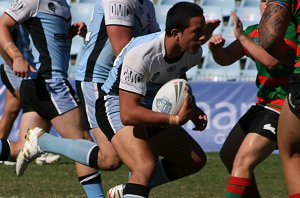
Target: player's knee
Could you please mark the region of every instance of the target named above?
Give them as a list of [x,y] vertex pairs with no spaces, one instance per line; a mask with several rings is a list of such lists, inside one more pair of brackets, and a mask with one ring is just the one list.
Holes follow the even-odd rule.
[[254,170],[255,166],[255,165],[254,161],[250,158],[246,156],[236,156],[236,157],[233,164],[233,169],[238,169],[248,171]]
[[101,170],[110,171],[112,171],[118,169],[122,164],[122,160],[121,162],[120,158],[116,155],[112,156],[107,156],[103,158],[104,157],[99,158],[98,163],[98,168],[99,166]]

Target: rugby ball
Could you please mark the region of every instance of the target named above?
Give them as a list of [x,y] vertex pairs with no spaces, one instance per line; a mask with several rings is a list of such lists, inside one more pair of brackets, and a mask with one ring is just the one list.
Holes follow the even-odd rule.
[[189,92],[190,88],[187,81],[184,79],[173,79],[164,84],[158,91],[155,96],[152,105],[152,109],[153,111],[165,113],[173,115],[177,115],[183,103],[185,95]]

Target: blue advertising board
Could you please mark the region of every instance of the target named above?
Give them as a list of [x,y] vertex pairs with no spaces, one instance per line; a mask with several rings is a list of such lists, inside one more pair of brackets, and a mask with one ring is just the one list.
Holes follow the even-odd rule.
[[[254,82],[191,82],[190,84],[192,88],[194,96],[196,97],[197,105],[207,114],[209,119],[207,128],[202,132],[192,130],[193,126],[192,122],[188,122],[184,127],[197,141],[205,151],[219,151],[226,137],[231,129],[242,115],[249,109],[249,107],[255,103],[257,89]],[[5,95],[5,88],[0,80],[0,118],[4,109]],[[10,140],[17,140],[18,136],[18,131],[20,119],[20,114],[14,125],[11,133],[9,137]],[[54,129],[51,133],[56,134]]]

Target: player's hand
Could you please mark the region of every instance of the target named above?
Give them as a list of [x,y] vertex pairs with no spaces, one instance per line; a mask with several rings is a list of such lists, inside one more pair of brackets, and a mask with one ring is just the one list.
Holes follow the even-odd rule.
[[69,30],[67,38],[68,37],[70,39],[71,39],[77,35],[82,36],[80,37],[85,37],[85,36],[87,32],[87,27],[85,23],[83,22],[76,22],[72,24]]
[[191,98],[189,94],[186,94],[184,100],[183,104],[178,114],[179,118],[179,124],[180,126],[184,124],[189,120],[190,120],[191,117],[193,112],[193,106],[191,102]]
[[202,41],[202,44],[206,43],[210,38],[212,35],[214,30],[219,26],[221,21],[218,19],[213,19],[215,20],[210,20],[206,21],[206,25],[204,31],[204,35],[200,38],[198,39]]
[[37,70],[29,64],[29,62],[22,56],[19,57],[14,59],[13,62],[13,66],[14,74],[19,77],[24,78],[28,78],[29,71],[33,72],[37,72]]
[[216,48],[221,48],[223,47],[225,43],[225,39],[220,35],[212,35],[208,42],[209,49]]
[[193,122],[195,126],[193,129],[193,130],[198,131],[203,131],[207,126],[208,119],[207,116],[200,108],[196,107],[193,113],[193,115],[191,119],[192,123]]
[[242,36],[244,36],[243,27],[243,25],[241,21],[235,12],[232,12],[231,14],[233,18],[234,26],[234,34],[236,38],[237,39],[238,39]]

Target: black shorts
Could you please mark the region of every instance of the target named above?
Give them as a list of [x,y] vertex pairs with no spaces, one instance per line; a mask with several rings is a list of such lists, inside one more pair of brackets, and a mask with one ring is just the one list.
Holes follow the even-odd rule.
[[290,79],[289,83],[289,87],[287,99],[289,107],[294,114],[300,119],[300,75],[293,74]]
[[239,126],[245,134],[252,133],[256,133],[261,135],[273,141],[277,141],[277,129],[279,116],[280,114],[272,110],[263,107],[259,105],[254,105],[242,116],[234,128],[236,128],[238,124]]
[[76,94],[74,90],[70,84],[67,79],[54,79],[46,80],[40,77],[37,79],[27,79],[22,81],[20,89],[20,94],[22,103],[23,111],[24,113],[33,111],[38,113],[41,117],[47,120],[51,120],[56,117],[65,113],[79,106],[79,101]]

